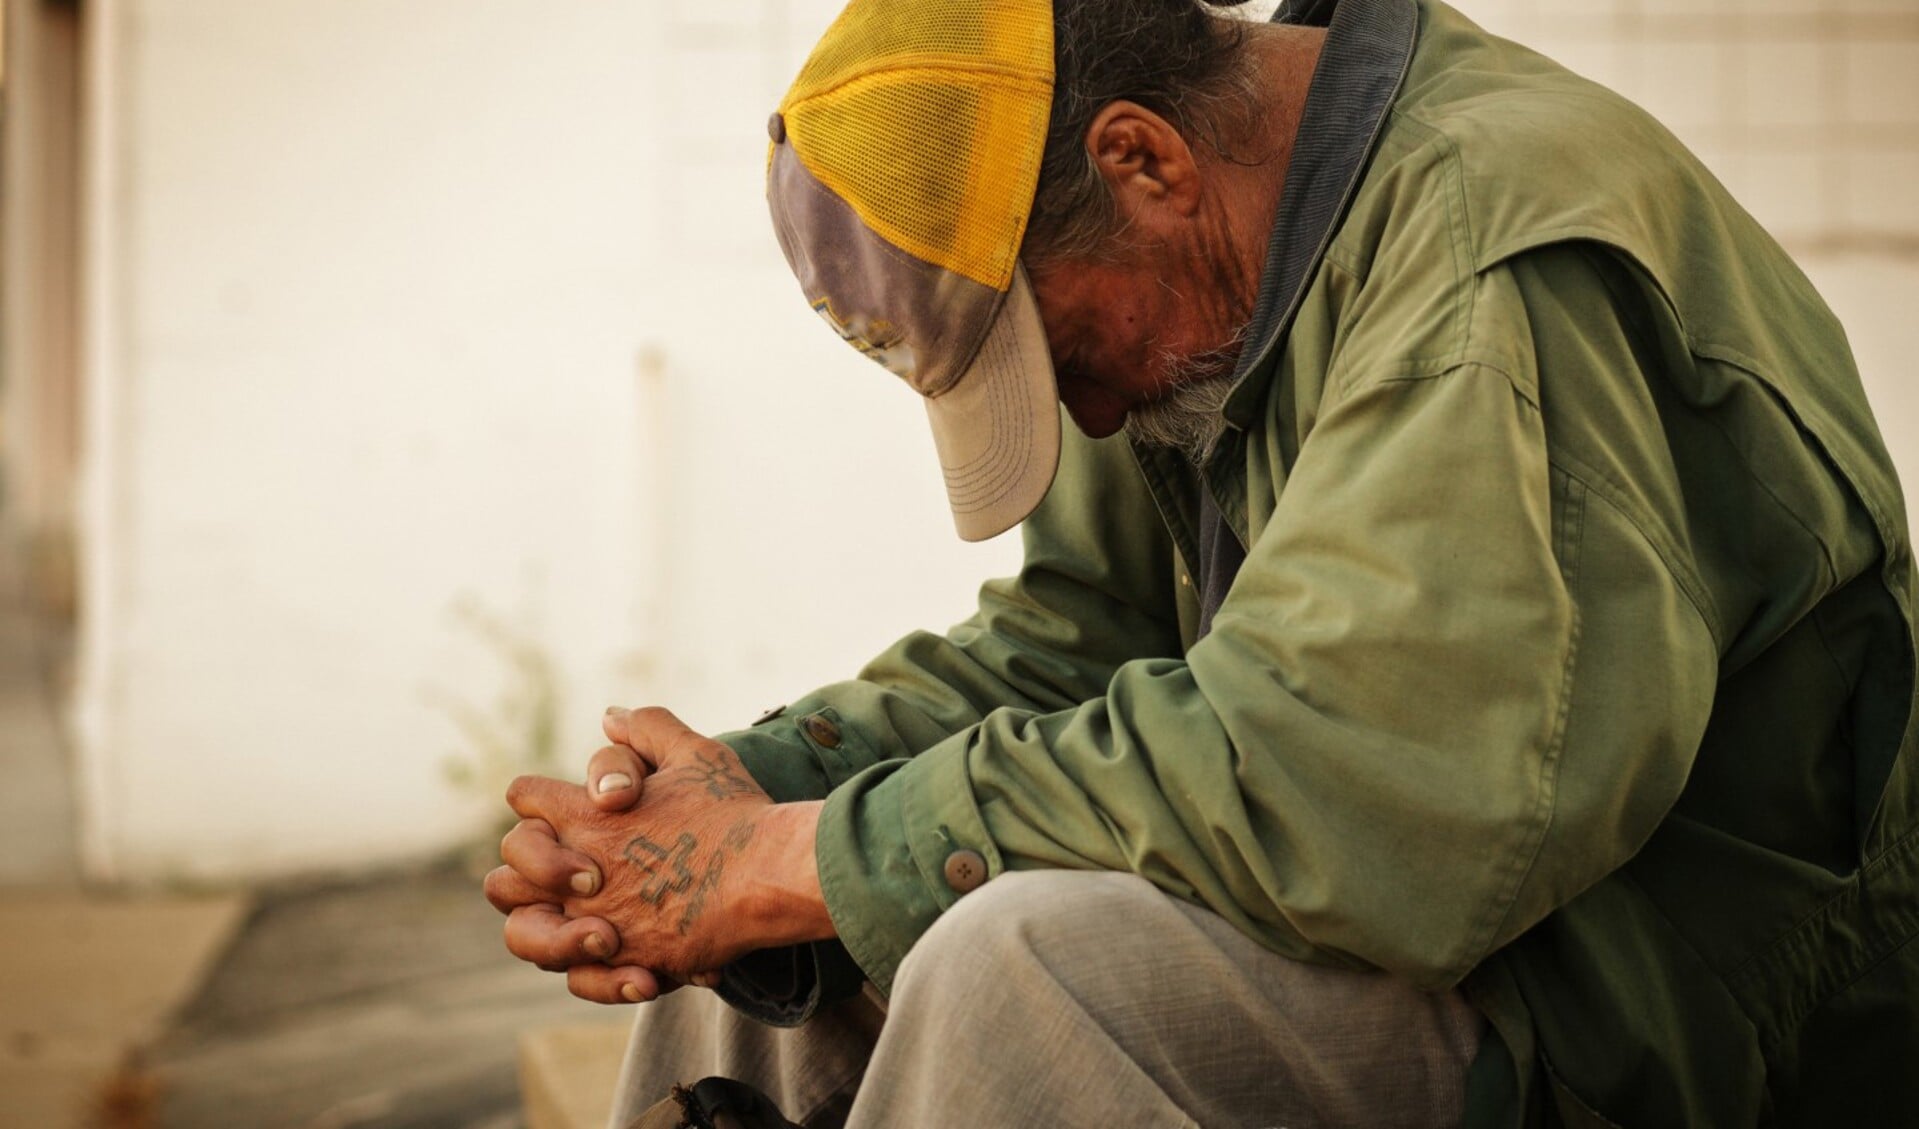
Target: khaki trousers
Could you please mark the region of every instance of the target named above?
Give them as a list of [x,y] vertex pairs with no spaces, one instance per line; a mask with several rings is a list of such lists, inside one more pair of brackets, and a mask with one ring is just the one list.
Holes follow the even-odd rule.
[[964,897],[925,934],[903,963],[887,1008],[861,996],[823,1012],[799,1029],[773,1029],[734,1012],[709,992],[686,988],[641,1008],[615,1100],[614,1129],[666,1095],[672,1084],[717,1074],[750,1082],[773,1098],[788,1117],[810,1126],[894,1127],[1108,1126],[1421,1127],[1454,1126],[1462,1116],[1465,1072],[1478,1047],[1483,1021],[1456,993],[1423,994],[1383,974],[1307,965],[1271,954],[1212,913],[1165,896],[1139,877],[1123,873],[1046,871],[1005,873]]

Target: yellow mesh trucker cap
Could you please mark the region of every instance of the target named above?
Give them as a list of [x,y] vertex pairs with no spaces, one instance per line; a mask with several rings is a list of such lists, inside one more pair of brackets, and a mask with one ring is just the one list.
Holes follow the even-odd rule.
[[771,120],[767,192],[778,240],[812,307],[850,344],[904,380],[925,398],[958,534],[971,542],[995,536],[1023,520],[1047,493],[1058,465],[1060,420],[1053,370],[1037,306],[1017,256],[1036,189],[1054,80],[1051,0],[853,0],[823,36]]

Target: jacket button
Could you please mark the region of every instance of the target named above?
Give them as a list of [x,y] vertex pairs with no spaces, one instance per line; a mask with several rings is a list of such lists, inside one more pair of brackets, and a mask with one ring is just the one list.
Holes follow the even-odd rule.
[[943,868],[943,874],[947,883],[956,893],[965,894],[975,889],[984,882],[987,876],[987,866],[982,854],[970,849],[961,849],[953,852],[946,859]]
[[800,725],[815,742],[826,748],[837,748],[841,743],[841,733],[839,728],[833,721],[819,714],[809,714],[800,719]]

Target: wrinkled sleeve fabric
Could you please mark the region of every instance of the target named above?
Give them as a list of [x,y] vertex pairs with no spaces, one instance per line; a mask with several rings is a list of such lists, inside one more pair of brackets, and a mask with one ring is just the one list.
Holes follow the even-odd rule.
[[[822,688],[749,729],[721,735],[753,777],[777,802],[818,799],[875,765],[899,761],[964,731],[995,711],[1018,717],[1054,712],[1100,695],[1121,664],[1145,656],[1179,654],[1181,636],[1173,572],[1176,554],[1125,440],[1090,441],[1068,427],[1064,433],[1059,478],[1043,504],[1023,525],[1024,560],[1019,575],[984,585],[976,614],[943,635],[920,631],[901,640],[862,670],[856,679]],[[758,951],[725,968],[718,992],[728,1003],[765,1023],[789,1027],[806,1022],[820,1007],[855,992],[866,975],[841,943],[824,942]]]
[[1631,856],[1677,797],[1710,706],[1716,649],[1702,619],[1632,518],[1551,460],[1541,410],[1541,384],[1636,381],[1634,349],[1622,325],[1591,313],[1594,279],[1575,254],[1546,272],[1491,269],[1481,295],[1517,343],[1502,366],[1473,361],[1415,377],[1359,371],[1324,399],[1279,500],[1207,636],[1184,657],[1127,660],[1089,699],[1048,711],[1044,701],[988,713],[910,760],[878,763],[834,789],[825,804],[816,851],[828,906],[847,950],[883,989],[917,936],[959,896],[942,880],[942,863],[957,848],[980,851],[989,868],[1092,868],[1136,871],[1169,893],[1207,906],[1274,950],[1294,957],[1385,968],[1432,988],[1454,985],[1484,956]]
[[[1180,640],[1173,576],[1176,554],[1124,439],[1090,440],[1066,428],[1058,482],[1022,529],[1024,556],[1020,574],[983,585],[976,614],[944,633],[917,632],[897,642],[849,681],[828,686],[796,701],[767,723],[721,736],[760,785],[779,801],[821,798],[872,765],[917,754],[999,711],[1023,717],[1055,712],[1100,696],[1121,664],[1145,656],[1178,656]],[[835,743],[823,744],[804,720],[812,715],[827,718]]]

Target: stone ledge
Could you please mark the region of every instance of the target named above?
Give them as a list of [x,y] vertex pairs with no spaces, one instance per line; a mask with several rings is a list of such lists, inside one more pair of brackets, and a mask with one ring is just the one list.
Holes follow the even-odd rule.
[[0,897],[0,1095],[0,1129],[57,1129],[86,1124],[126,1056],[158,1035],[170,1017],[190,998],[237,930],[246,910],[246,898],[236,895],[190,899],[13,890]]
[[605,1129],[631,1024],[628,1020],[547,1027],[523,1033],[519,1041],[519,1070],[523,1108],[528,1129]]

